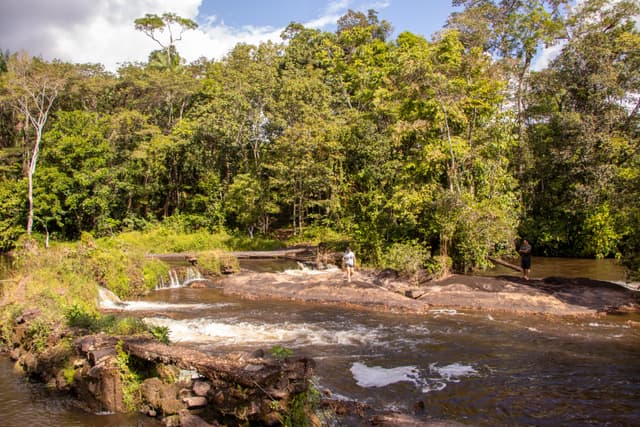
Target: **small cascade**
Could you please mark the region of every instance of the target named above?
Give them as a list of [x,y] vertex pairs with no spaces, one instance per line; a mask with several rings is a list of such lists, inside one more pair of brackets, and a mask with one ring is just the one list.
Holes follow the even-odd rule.
[[172,269],[170,270],[169,271],[169,280],[170,278],[169,287],[172,288],[176,288],[181,287],[181,283],[176,270]]
[[198,269],[192,266],[180,268],[170,269],[168,273],[168,283],[163,276],[159,277],[157,287],[156,285],[156,290],[161,289],[188,287],[191,283],[199,281],[206,281],[207,279],[203,277]]
[[205,280],[198,269],[193,267],[187,267],[185,280],[183,282],[182,286],[186,286],[192,283],[192,282],[201,281]]
[[99,295],[99,299],[98,304],[100,308],[108,309],[121,308],[127,305],[121,301],[120,298],[111,291],[102,287],[98,287]]

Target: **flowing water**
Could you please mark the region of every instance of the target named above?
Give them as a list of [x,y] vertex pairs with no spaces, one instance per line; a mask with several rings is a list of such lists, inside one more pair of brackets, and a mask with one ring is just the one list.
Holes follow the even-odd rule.
[[41,383],[30,382],[21,374],[15,370],[15,365],[7,358],[1,357],[0,362],[0,426],[5,427],[143,427],[158,427],[162,425],[155,420],[137,415],[109,414],[98,414],[88,413],[75,406],[73,400],[48,391]]
[[[316,360],[316,384],[335,398],[362,401],[376,408],[423,414],[437,420],[448,420],[478,426],[517,425],[556,426],[561,425],[640,426],[640,330],[626,322],[640,318],[627,316],[592,319],[551,320],[541,316],[517,316],[434,309],[427,317],[353,310],[321,305],[266,301],[248,301],[222,295],[219,289],[166,288],[155,291],[143,299],[121,303],[104,299],[104,303],[142,317],[150,323],[169,327],[171,340],[212,353],[285,347],[299,356],[310,356]],[[104,426],[138,425],[140,419],[106,420],[112,416],[82,415],[61,403],[51,408],[34,396],[33,387],[11,372],[9,361],[0,366],[0,414],[9,414],[5,425],[39,425]],[[15,406],[21,407],[19,411],[8,410]]]
[[[627,276],[624,270],[616,260],[612,259],[589,259],[567,258],[532,257],[531,278],[560,277],[579,277],[620,283],[625,281]],[[490,275],[500,275],[504,274],[511,275],[516,274],[513,270],[502,266],[496,266],[495,268],[481,274]],[[518,264],[518,260],[514,263]]]

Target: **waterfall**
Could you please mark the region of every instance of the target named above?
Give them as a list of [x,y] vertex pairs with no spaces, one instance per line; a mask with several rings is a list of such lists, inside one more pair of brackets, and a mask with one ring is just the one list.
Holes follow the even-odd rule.
[[185,287],[194,282],[201,281],[206,281],[207,279],[203,277],[199,270],[194,267],[184,267],[186,268],[170,269],[168,273],[168,284],[163,276],[159,277],[156,289],[178,288]]
[[169,277],[170,281],[169,286],[171,288],[177,288],[181,286],[181,283],[176,270],[171,269],[169,272]]
[[202,277],[202,276],[200,272],[197,268],[189,267],[187,267],[186,272],[186,276],[184,281],[181,286],[186,286],[192,283],[193,282],[207,280]]

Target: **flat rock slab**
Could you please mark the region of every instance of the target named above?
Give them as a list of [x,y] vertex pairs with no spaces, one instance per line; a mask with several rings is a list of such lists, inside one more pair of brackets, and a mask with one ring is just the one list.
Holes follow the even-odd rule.
[[488,277],[480,276],[452,275],[444,279],[428,281],[416,287],[399,279],[377,272],[357,272],[352,282],[348,283],[343,272],[334,270],[321,273],[315,272],[298,272],[294,274],[243,272],[222,280],[223,293],[251,299],[262,299],[266,298],[341,305],[371,309],[378,311],[407,312],[418,314],[427,313],[431,307],[444,308],[565,316],[585,316],[605,313],[640,312],[640,292],[631,290],[613,283],[588,279],[554,278],[527,281],[513,276]]
[[320,273],[300,274],[243,272],[224,279],[222,283],[225,294],[239,296],[251,299],[259,299],[268,298],[306,302],[336,304],[373,309],[383,311],[426,313],[429,308],[429,302],[407,298],[402,294],[392,291],[377,283],[374,277],[361,273],[357,273],[351,283],[347,282],[345,274],[339,271],[329,271]]
[[612,283],[581,278],[562,278],[554,277],[538,280],[525,280],[510,276],[488,277],[454,275],[445,279],[431,282],[422,289],[426,292],[419,298],[437,307],[461,308],[535,314],[544,314],[564,316],[627,312],[640,312],[640,293]]

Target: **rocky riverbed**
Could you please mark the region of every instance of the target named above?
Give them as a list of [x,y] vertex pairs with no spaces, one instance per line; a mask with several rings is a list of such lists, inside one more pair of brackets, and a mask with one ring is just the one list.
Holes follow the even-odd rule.
[[426,281],[415,286],[389,271],[357,271],[352,282],[347,282],[345,274],[339,270],[281,273],[260,273],[244,271],[218,281],[226,294],[252,299],[273,298],[304,302],[335,304],[384,311],[426,313],[433,308],[442,308],[493,311],[538,315],[565,316],[591,316],[609,314],[640,312],[640,293],[614,283],[587,279],[550,277],[536,280],[524,280],[515,276],[484,277],[480,276],[452,275],[442,279]]

